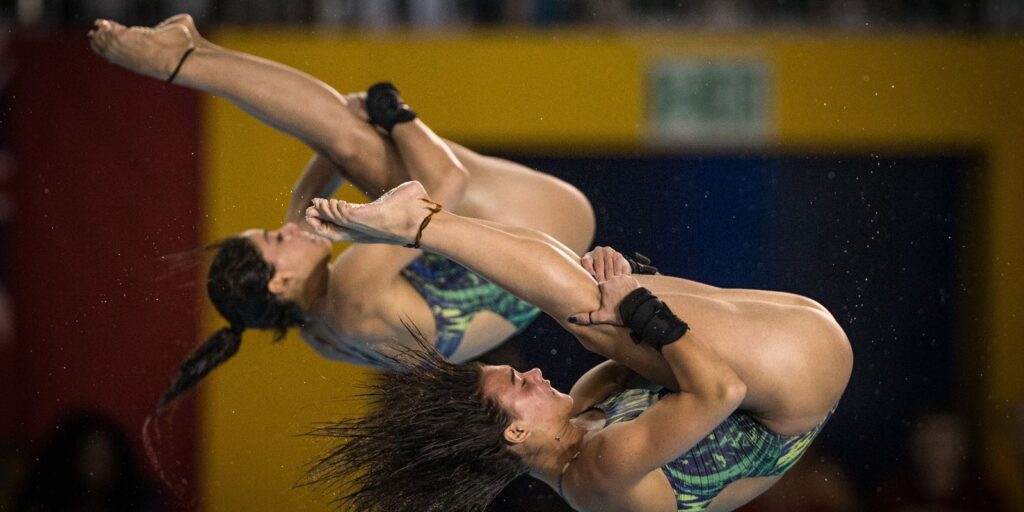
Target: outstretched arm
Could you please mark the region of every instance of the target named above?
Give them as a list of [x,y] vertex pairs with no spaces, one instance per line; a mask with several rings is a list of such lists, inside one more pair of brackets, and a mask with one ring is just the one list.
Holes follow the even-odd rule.
[[325,158],[317,154],[311,158],[292,189],[285,222],[293,222],[299,225],[303,230],[312,231],[311,227],[305,222],[305,211],[312,203],[312,199],[331,197],[341,186],[345,182],[344,178],[335,165]]

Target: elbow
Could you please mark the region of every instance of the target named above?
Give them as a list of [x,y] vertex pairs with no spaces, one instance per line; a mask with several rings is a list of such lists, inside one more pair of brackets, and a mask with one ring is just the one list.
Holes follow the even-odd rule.
[[737,376],[733,374],[730,378],[724,379],[719,384],[716,389],[715,397],[723,406],[732,409],[738,408],[746,398],[747,388],[746,384]]
[[599,326],[582,326],[563,321],[562,320],[561,325],[576,337],[582,347],[591,352],[600,355],[609,359],[616,359],[615,346],[613,338]]

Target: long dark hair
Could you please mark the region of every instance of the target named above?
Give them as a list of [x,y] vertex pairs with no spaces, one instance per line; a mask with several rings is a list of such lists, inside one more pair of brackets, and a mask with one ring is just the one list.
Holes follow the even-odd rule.
[[304,325],[304,314],[295,302],[280,301],[266,288],[274,274],[274,268],[266,262],[258,249],[245,237],[231,237],[208,246],[204,250],[217,250],[210,267],[207,284],[208,295],[218,312],[229,322],[229,326],[219,329],[191,353],[179,367],[178,375],[159,403],[158,409],[162,409],[182,394],[194,387],[215,368],[238,352],[243,332],[246,328],[271,329],[276,331],[275,341],[282,339],[289,328]]
[[319,485],[334,494],[338,505],[361,511],[482,511],[511,480],[527,472],[527,467],[518,456],[511,452],[503,434],[512,419],[494,400],[483,395],[481,389],[482,366],[478,363],[461,365],[449,362],[429,346],[420,333],[414,332],[421,347],[414,349],[401,349],[398,354],[387,356],[398,370],[378,373],[360,396],[368,402],[368,410],[359,416],[324,425],[309,435],[334,440],[333,446],[321,459],[313,463],[300,485]]

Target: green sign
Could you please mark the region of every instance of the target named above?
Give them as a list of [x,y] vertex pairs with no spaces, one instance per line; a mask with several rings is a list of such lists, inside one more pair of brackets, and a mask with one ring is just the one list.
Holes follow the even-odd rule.
[[649,77],[649,105],[648,116],[652,139],[665,142],[688,141],[703,143],[717,143],[755,142],[766,138],[769,121],[768,97],[769,93],[767,68],[760,60],[714,60],[681,59],[657,61],[651,69]]

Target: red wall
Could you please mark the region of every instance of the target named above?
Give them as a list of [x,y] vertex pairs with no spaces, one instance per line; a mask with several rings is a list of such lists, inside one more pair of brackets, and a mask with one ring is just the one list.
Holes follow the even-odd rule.
[[[133,440],[141,463],[149,466],[141,448],[141,426],[167,385],[176,365],[197,341],[196,272],[172,275],[159,256],[195,249],[199,242],[199,100],[196,94],[114,68],[90,52],[84,32],[41,38],[22,36],[14,43],[15,73],[10,89],[9,133],[15,164],[16,211],[11,244],[13,250],[12,289],[17,315],[15,346],[0,352],[0,385],[5,390],[0,405],[1,436],[34,443],[46,438],[61,415],[88,407],[112,415]],[[176,482],[186,479],[190,484],[179,489],[178,509],[195,509],[196,414],[191,399],[161,423],[164,431],[173,430],[173,436],[164,435],[158,448],[161,464]]]

